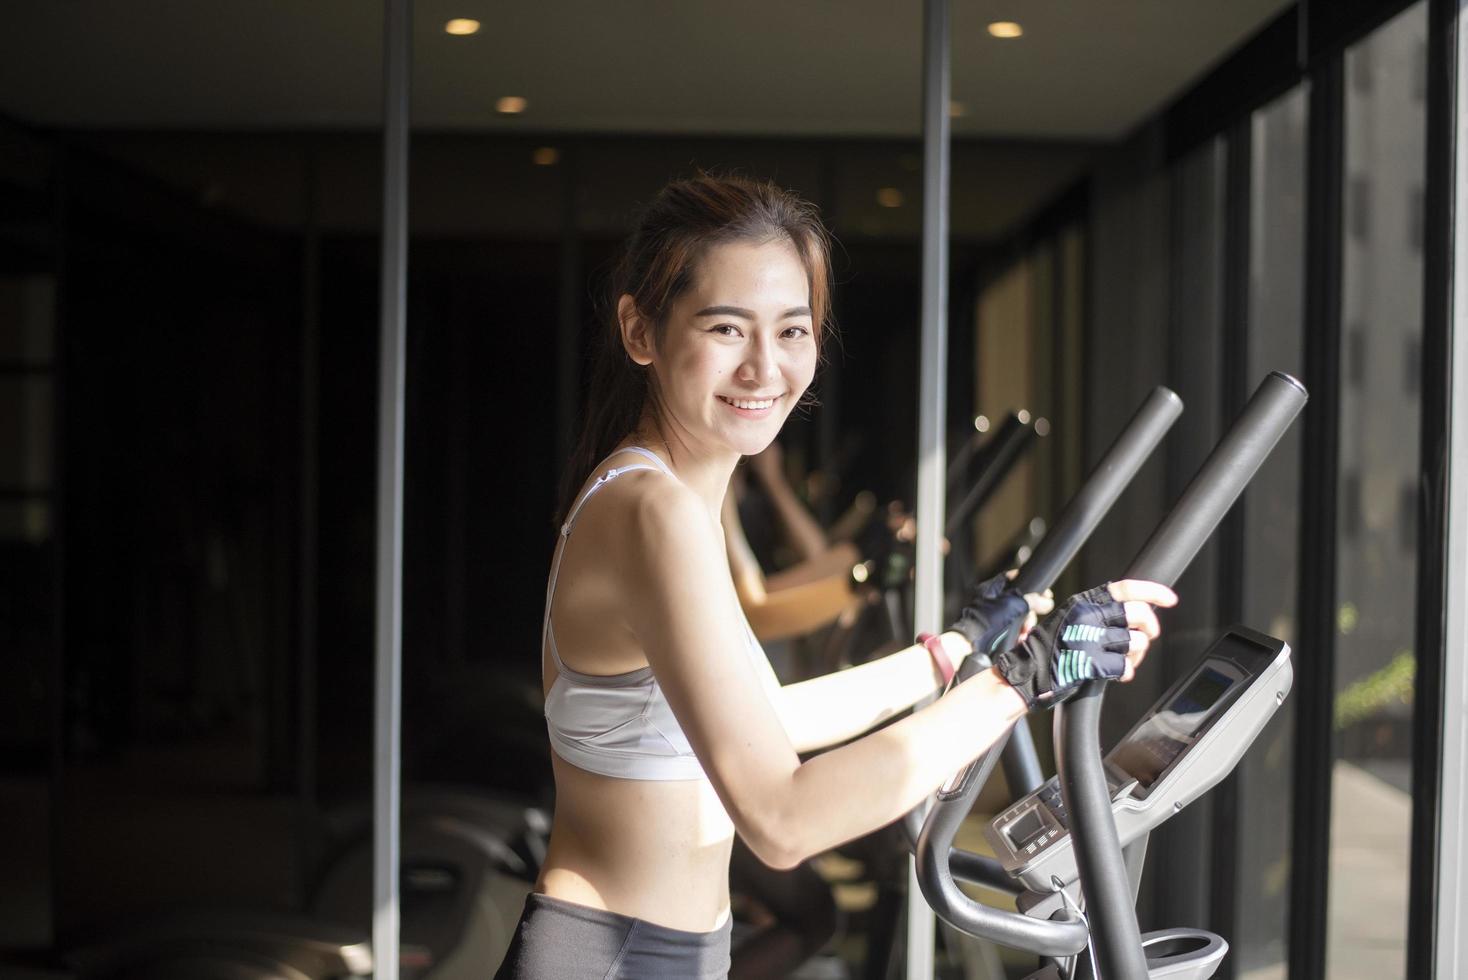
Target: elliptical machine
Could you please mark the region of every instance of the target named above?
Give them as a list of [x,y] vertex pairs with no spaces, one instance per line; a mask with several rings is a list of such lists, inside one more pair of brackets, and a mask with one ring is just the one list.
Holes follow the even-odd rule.
[[[1165,693],[1103,761],[1099,745],[1099,722],[1105,682],[1089,681],[1072,701],[1055,709],[1058,775],[1009,807],[991,822],[986,834],[999,860],[952,847],[956,832],[1003,749],[1002,740],[942,787],[917,839],[918,879],[925,897],[941,919],[966,934],[1040,955],[1046,962],[1027,980],[1139,980],[1157,978],[1204,980],[1215,972],[1229,948],[1223,937],[1202,929],[1176,928],[1140,935],[1134,905],[1150,832],[1222,779],[1236,764],[1288,693],[1292,678],[1289,648],[1282,642],[1242,628],[1227,630],[1189,674]],[[1123,576],[1174,584],[1305,404],[1308,395],[1299,381],[1278,372],[1270,374]],[[1018,913],[995,908],[966,896],[956,885],[960,878],[1016,895]],[[1060,569],[1032,561],[1015,582],[1023,593],[1045,588]],[[987,667],[980,657],[969,657],[961,671],[970,675]],[[1075,537],[1076,531],[1064,516],[1052,534]]]

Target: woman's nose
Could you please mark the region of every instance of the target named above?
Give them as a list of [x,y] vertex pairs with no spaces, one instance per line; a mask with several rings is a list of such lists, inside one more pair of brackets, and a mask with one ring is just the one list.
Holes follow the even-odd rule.
[[747,349],[745,358],[741,366],[740,375],[741,380],[761,384],[777,379],[780,374],[774,351],[768,343],[756,339]]

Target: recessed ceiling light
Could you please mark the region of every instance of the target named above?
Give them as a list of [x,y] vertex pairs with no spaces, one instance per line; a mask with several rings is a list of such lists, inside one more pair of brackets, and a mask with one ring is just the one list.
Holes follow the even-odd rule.
[[445,26],[446,33],[457,36],[466,36],[476,34],[481,28],[481,22],[475,19],[461,18],[456,18],[448,21]]
[[949,101],[948,115],[952,118],[962,117],[966,115],[967,109],[964,103],[957,101]]
[[535,149],[532,155],[532,159],[535,164],[541,166],[553,166],[559,161],[559,150],[554,147],[546,146]]
[[1021,37],[1024,29],[1018,23],[1009,21],[997,21],[989,24],[987,28],[989,34],[995,38],[1010,39]]
[[904,202],[904,196],[899,189],[891,187],[885,187],[878,190],[876,197],[877,203],[884,208],[897,208],[902,206]]
[[508,115],[515,115],[524,112],[528,105],[527,99],[519,96],[506,96],[497,99],[495,106],[497,113]]

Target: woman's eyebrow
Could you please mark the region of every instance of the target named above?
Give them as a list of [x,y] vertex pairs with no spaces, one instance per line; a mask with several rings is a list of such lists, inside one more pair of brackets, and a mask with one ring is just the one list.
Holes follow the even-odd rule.
[[746,310],[742,307],[706,307],[696,312],[693,317],[742,317],[746,320],[753,320],[756,311]]
[[[704,308],[692,315],[696,317],[711,316],[733,316],[751,320],[756,318],[755,313],[750,310],[733,306],[717,305]],[[781,314],[780,319],[801,316],[811,316],[812,312],[809,306],[801,306],[788,309]]]

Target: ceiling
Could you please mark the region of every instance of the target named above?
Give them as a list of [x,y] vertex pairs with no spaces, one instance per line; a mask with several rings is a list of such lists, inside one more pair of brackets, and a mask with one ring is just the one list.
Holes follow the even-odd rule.
[[[488,0],[419,0],[415,5],[413,123],[421,129],[477,131],[908,137],[920,130],[921,3],[884,0],[600,0],[542,0],[492,4]],[[98,129],[364,129],[381,119],[381,0],[50,0],[7,4],[0,22],[0,113],[48,127]],[[1286,7],[1284,0],[952,0],[953,96],[965,109],[953,122],[955,136],[1102,141],[1123,137]],[[449,36],[442,27],[452,17],[480,18],[483,30],[470,37]],[[989,37],[988,22],[1018,19],[1026,33],[1013,41]],[[530,105],[520,117],[496,115],[494,102],[505,94],[523,96]]]

